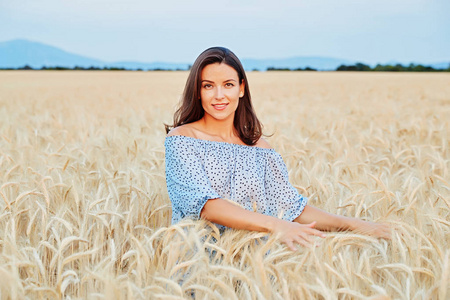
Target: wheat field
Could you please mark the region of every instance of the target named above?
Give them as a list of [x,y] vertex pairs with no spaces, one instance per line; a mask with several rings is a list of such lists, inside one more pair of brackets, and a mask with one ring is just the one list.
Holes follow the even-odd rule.
[[448,74],[424,73],[252,72],[248,74],[254,105],[271,145],[282,155],[288,167],[291,182],[313,205],[330,212],[390,224],[393,231],[392,240],[388,241],[348,232],[330,233],[315,247],[292,252],[268,234],[231,230],[220,236],[216,227],[203,221],[188,221],[170,227],[171,209],[164,178],[164,122],[170,122],[187,77],[187,72],[158,72],[4,71],[0,74],[0,299],[358,299],[450,299],[450,78]]

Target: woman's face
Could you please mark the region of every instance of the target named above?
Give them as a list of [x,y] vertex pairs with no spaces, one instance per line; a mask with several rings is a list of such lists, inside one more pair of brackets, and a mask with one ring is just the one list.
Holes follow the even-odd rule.
[[201,89],[200,93],[202,105],[205,112],[205,118],[212,118],[216,120],[222,120],[234,119],[234,115],[239,103],[239,98],[244,95],[244,83],[239,83],[239,79],[238,74],[235,69],[224,63],[214,63],[204,67],[201,73]]

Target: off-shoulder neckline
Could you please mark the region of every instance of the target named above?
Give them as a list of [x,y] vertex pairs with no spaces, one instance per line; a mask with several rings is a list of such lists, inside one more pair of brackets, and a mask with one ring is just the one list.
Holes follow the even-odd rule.
[[273,149],[275,148],[265,148],[253,146],[245,145],[238,144],[225,142],[219,141],[214,141],[196,138],[183,135],[172,135],[170,136],[166,136],[166,139],[170,138],[179,137],[193,140],[198,141],[205,143],[218,144],[228,145],[234,147],[241,147],[246,148],[257,149],[262,151],[266,150],[271,152],[276,150]]

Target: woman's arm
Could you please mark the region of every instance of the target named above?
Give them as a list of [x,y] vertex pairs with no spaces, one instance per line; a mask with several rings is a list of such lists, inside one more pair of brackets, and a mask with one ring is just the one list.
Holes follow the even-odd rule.
[[359,233],[366,234],[377,237],[390,239],[391,231],[388,225],[384,224],[369,222],[358,219],[331,214],[309,205],[306,205],[302,213],[293,221],[303,224],[307,224],[316,221],[317,223],[315,227],[320,230],[327,231],[341,231],[350,230]]
[[303,224],[287,221],[247,210],[231,203],[224,199],[212,199],[207,201],[202,210],[200,216],[204,219],[218,224],[237,229],[265,232],[270,232],[276,234],[279,240],[284,243],[292,250],[296,250],[295,243],[305,246],[311,246],[313,242],[312,236],[326,237],[324,233],[316,229],[314,229],[316,222],[312,222],[308,224]]

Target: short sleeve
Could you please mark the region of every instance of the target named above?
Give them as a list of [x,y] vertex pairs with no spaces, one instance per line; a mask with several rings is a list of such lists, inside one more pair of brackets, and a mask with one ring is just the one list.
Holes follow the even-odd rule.
[[167,190],[172,204],[172,224],[178,223],[181,219],[186,218],[199,219],[201,210],[209,199],[221,198],[221,196],[212,188],[201,161],[199,160],[198,151],[195,143],[186,139],[178,139],[174,136],[165,138],[165,165]]
[[276,216],[281,216],[281,218],[288,221],[292,221],[300,215],[305,207],[308,199],[300,194],[298,192],[290,183],[287,168],[280,154],[274,151],[269,153],[267,163],[265,175],[265,188],[267,197],[272,204],[271,207],[276,207],[277,212],[272,213]]

